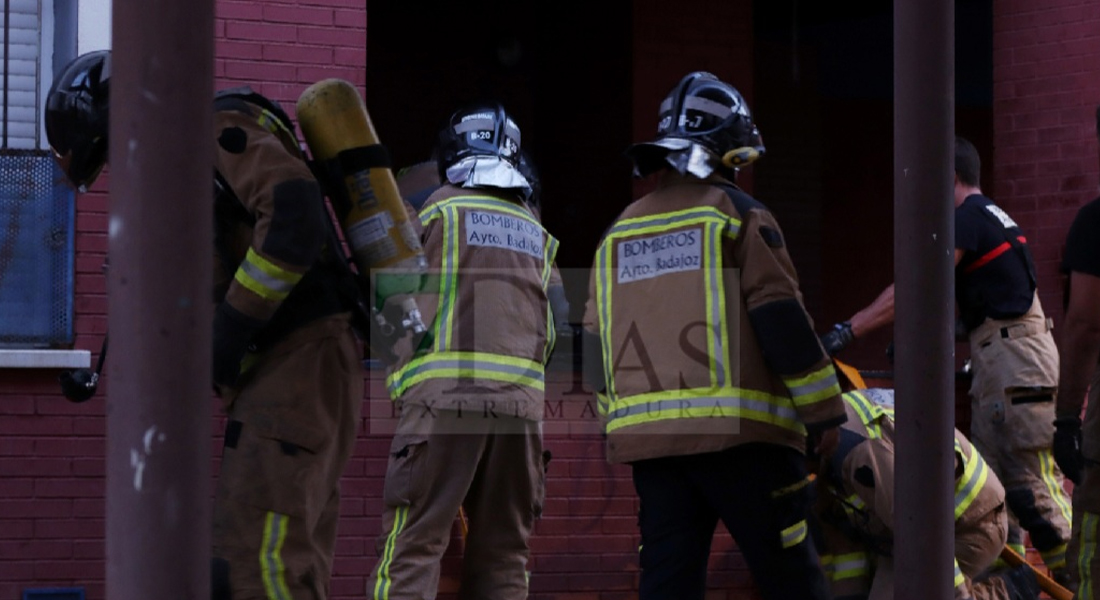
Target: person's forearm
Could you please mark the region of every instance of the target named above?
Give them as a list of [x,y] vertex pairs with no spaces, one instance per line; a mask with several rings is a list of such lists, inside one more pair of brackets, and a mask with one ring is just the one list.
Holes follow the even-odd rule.
[[1060,416],[1080,416],[1091,376],[1097,366],[1097,361],[1100,356],[1100,327],[1088,321],[1077,319],[1068,314],[1063,328],[1060,352],[1060,370],[1056,412]]
[[869,305],[856,313],[850,320],[852,332],[857,338],[886,325],[893,323],[894,319],[894,285],[891,284]]

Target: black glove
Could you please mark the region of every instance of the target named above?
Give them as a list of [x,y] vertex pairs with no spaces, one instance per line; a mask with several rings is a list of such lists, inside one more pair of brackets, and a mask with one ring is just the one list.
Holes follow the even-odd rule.
[[213,381],[216,386],[234,386],[240,374],[242,360],[247,351],[252,337],[263,323],[250,318],[223,302],[215,310],[213,330]]
[[1066,477],[1076,484],[1080,482],[1082,468],[1084,461],[1081,451],[1082,434],[1081,429],[1081,421],[1079,417],[1073,416],[1071,417],[1059,417],[1054,421],[1055,429],[1053,440],[1052,452],[1056,463]]
[[830,357],[835,356],[854,340],[854,335],[852,331],[850,322],[845,321],[834,325],[832,330],[821,336],[821,342],[823,347]]

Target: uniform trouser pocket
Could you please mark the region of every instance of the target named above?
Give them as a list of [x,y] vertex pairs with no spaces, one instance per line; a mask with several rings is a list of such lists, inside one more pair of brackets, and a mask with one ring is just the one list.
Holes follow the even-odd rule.
[[423,477],[423,462],[427,449],[428,439],[421,435],[402,435],[398,434],[392,440],[383,490],[383,502],[390,507],[409,506],[416,501],[422,489],[421,481]]

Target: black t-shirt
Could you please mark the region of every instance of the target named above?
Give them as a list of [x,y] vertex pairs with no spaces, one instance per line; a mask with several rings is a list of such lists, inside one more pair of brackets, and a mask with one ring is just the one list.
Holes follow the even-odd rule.
[[956,268],[956,297],[964,324],[971,330],[987,318],[1006,319],[1022,315],[1030,309],[1035,289],[1033,261],[1022,232],[1014,220],[985,196],[975,194],[966,198],[955,211],[955,248],[963,251],[963,256]]
[[1080,208],[1070,227],[1066,240],[1065,252],[1061,265],[1061,271],[1067,275],[1074,271],[1100,277],[1100,197]]

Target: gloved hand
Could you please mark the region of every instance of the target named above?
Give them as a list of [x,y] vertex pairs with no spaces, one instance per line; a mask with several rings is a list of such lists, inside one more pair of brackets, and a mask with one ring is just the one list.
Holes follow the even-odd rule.
[[215,310],[213,330],[213,381],[215,385],[231,387],[236,384],[241,370],[241,362],[248,349],[250,341],[262,324],[251,319],[223,302]]
[[1066,477],[1076,484],[1080,482],[1082,468],[1084,461],[1081,451],[1081,443],[1082,439],[1080,418],[1075,416],[1057,418],[1054,422],[1055,428],[1052,450],[1055,461]]
[[832,330],[821,336],[821,342],[823,347],[830,357],[835,356],[855,339],[850,322],[846,321],[834,325]]

